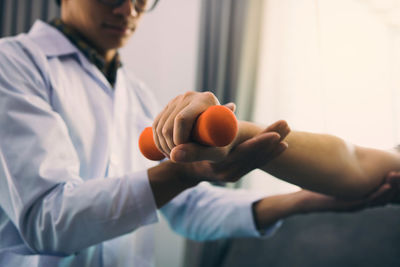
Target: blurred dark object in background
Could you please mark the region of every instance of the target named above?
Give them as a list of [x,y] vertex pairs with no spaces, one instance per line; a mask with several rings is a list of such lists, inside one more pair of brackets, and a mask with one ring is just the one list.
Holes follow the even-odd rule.
[[12,36],[20,33],[28,31],[35,20],[40,19],[44,21],[48,21],[58,16],[60,11],[59,8],[54,0],[0,0],[0,37]]
[[400,267],[400,206],[389,206],[384,208],[376,208],[356,213],[341,214],[327,213],[297,216],[285,220],[281,228],[270,238],[262,240],[252,239],[241,239],[202,243],[190,242],[191,250],[186,251],[185,267],[240,267],[244,266],[259,267],[286,267],[290,266],[301,267],[374,267],[378,266],[387,267]]

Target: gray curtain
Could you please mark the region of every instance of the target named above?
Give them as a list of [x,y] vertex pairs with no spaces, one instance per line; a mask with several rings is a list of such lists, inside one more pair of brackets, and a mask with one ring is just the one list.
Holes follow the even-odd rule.
[[258,54],[259,36],[261,21],[262,0],[242,1],[244,0],[204,0],[202,3],[202,10],[200,39],[199,60],[197,79],[197,91],[211,91],[217,96],[221,103],[234,102],[238,104],[238,117],[242,119],[250,119],[251,115],[251,103],[254,93],[256,74],[255,70],[258,64]]
[[[229,102],[235,102],[237,106],[236,114],[239,119],[250,120],[252,115],[252,103],[254,96],[258,62],[260,32],[261,28],[263,0],[253,0],[249,1],[239,0],[203,0],[202,5],[198,71],[197,76],[197,91],[211,91],[216,95],[222,104]],[[224,255],[228,252],[233,240],[223,240],[200,243],[187,240],[184,266],[189,267],[216,267],[221,265],[224,260]],[[231,187],[240,187],[239,182]]]
[[27,32],[36,19],[41,19],[47,21],[55,17],[59,16],[59,8],[56,4],[54,0],[0,0],[0,37],[12,36],[23,32]]

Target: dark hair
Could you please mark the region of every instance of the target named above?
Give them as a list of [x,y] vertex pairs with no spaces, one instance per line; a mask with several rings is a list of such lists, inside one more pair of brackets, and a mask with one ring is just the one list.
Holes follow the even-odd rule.
[[61,2],[61,0],[55,0],[56,4],[60,6]]

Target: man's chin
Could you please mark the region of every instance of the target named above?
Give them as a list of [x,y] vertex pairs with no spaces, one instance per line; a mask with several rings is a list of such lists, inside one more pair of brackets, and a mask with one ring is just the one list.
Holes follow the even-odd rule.
[[129,39],[121,39],[117,40],[113,40],[111,41],[109,40],[106,45],[105,50],[115,50],[121,48],[126,45],[126,44],[128,40]]

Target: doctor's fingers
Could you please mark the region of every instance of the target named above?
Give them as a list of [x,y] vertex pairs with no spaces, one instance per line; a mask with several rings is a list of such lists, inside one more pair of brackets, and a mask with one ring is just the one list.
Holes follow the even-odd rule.
[[281,137],[281,141],[285,139],[288,134],[289,134],[291,130],[288,124],[285,120],[280,120],[275,122],[266,128],[263,132],[277,132]]
[[238,146],[223,160],[214,164],[213,166],[214,172],[218,174],[219,178],[224,181],[236,181],[244,175],[253,170],[263,166],[282,153],[287,147],[286,143],[280,141],[280,136],[275,133],[263,133],[255,138],[249,139]]
[[[171,160],[178,162],[191,162],[207,160],[209,161],[222,162],[220,166],[221,170],[228,167],[226,166],[235,165],[237,160],[238,162],[243,163],[250,159],[255,165],[259,161],[268,161],[268,157],[275,157],[286,149],[287,145],[285,142],[280,142],[280,136],[275,132],[269,132],[267,133],[262,133],[236,146],[231,152],[230,146],[220,147],[214,147],[206,146],[192,142],[178,145],[171,150]],[[257,159],[254,159],[255,154],[262,153],[262,156],[257,156]]]
[[219,161],[223,159],[227,155],[228,151],[228,147],[215,147],[205,146],[200,144],[194,143],[187,143],[181,144],[176,146],[171,152],[171,160],[175,162],[186,163],[206,160],[209,161]]
[[393,171],[388,174],[385,179],[386,182],[391,184],[394,187],[400,190],[400,172]]
[[167,105],[158,115],[154,121],[152,126],[154,138],[155,143],[158,149],[164,153],[165,155],[169,155],[170,151],[169,145],[166,140],[163,131],[164,131],[166,135],[170,134],[172,134],[167,132],[167,128],[164,129],[165,123],[175,110],[177,104],[178,106],[181,101],[182,96],[177,96],[167,104]]
[[368,207],[382,206],[392,202],[395,199],[398,192],[396,188],[392,187],[392,185],[388,183],[386,183],[382,185],[374,192],[368,197]]

